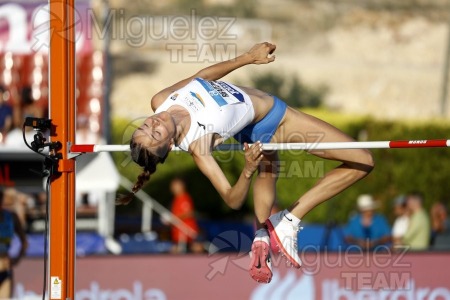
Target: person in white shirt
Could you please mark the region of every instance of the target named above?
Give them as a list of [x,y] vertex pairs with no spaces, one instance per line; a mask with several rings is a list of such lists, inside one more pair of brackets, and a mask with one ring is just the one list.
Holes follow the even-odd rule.
[[403,246],[402,240],[408,228],[409,222],[409,217],[407,208],[406,203],[406,195],[400,195],[394,199],[394,213],[396,217],[393,224],[392,229],[392,240],[394,249]]

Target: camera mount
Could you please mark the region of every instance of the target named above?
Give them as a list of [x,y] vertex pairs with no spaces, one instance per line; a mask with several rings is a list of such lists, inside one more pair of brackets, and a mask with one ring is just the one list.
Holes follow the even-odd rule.
[[[52,130],[52,124],[51,119],[41,118],[27,117],[23,125],[23,138],[26,145],[33,151],[45,157],[43,164],[42,176],[44,177],[57,174],[58,172],[58,163],[61,158],[62,160],[62,154],[57,152],[62,148],[62,144],[58,141],[54,142],[47,142],[44,132]],[[36,132],[33,137],[33,140],[29,146],[28,142],[25,137],[25,131],[26,127],[32,127]],[[43,150],[48,147],[48,154],[44,154]]]

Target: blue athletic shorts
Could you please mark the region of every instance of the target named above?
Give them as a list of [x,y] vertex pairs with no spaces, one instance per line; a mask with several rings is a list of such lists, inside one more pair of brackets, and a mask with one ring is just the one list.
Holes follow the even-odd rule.
[[274,96],[274,102],[272,107],[265,117],[258,122],[254,124],[249,124],[234,136],[235,139],[241,143],[247,142],[248,143],[253,143],[257,141],[264,143],[270,142],[278,127],[282,119],[286,112],[287,106],[283,101],[278,98]]

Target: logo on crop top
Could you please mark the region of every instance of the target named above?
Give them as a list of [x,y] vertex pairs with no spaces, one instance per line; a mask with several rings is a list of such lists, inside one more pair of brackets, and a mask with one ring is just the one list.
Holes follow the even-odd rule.
[[176,93],[170,96],[171,101],[172,99],[174,102],[177,98],[179,94],[177,93]]
[[223,97],[228,97],[230,93],[232,95],[241,102],[244,102],[244,98],[242,94],[238,91],[226,83],[221,81],[210,81],[210,83],[217,92]]
[[197,100],[201,103],[203,107],[205,106],[204,102],[202,98],[198,93],[190,92],[191,96]]

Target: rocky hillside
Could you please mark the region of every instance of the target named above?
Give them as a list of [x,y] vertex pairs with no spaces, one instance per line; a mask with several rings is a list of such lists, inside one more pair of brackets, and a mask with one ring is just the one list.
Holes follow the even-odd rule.
[[[113,88],[111,96],[114,114],[134,118],[150,113],[149,100],[154,93],[177,80],[190,75],[200,68],[243,51],[254,42],[269,39],[278,45],[276,62],[266,66],[248,66],[228,75],[227,80],[247,83],[250,75],[261,72],[277,72],[289,76],[296,74],[306,83],[312,85],[326,85],[329,90],[324,104],[332,109],[361,114],[368,114],[381,118],[434,118],[441,115],[441,94],[449,27],[446,14],[448,1],[338,1],[297,1],[291,0],[271,1],[265,0],[248,2],[254,4],[237,11],[232,9],[241,3],[237,1],[191,1],[187,6],[184,1],[168,1],[158,5],[153,1],[138,1],[131,8],[128,1],[110,1],[114,9],[124,8],[123,19],[117,13],[114,25],[116,30],[127,27],[122,37],[117,34],[112,40],[111,47],[113,58]],[[182,16],[180,23],[173,23],[175,15]],[[183,37],[184,27],[194,29]],[[200,28],[210,28],[202,34],[199,38]],[[450,104],[444,114],[450,117]],[[166,32],[167,36],[157,36],[157,32]]]

